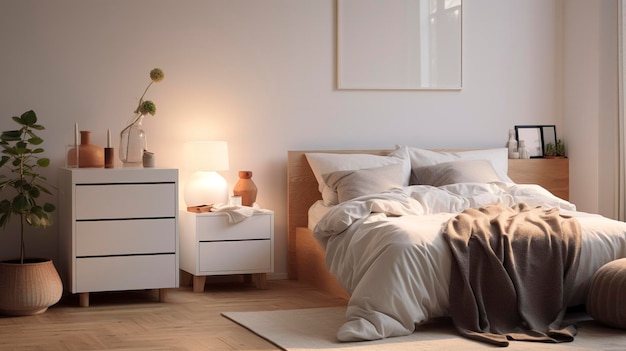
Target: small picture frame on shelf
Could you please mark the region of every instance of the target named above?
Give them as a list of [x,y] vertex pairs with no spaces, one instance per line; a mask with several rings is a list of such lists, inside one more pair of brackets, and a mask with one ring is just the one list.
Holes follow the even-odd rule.
[[557,141],[556,134],[556,129],[555,125],[519,125],[514,127],[518,144],[523,140],[528,151],[530,158],[543,158],[546,154],[547,145],[551,143],[554,145]]
[[516,138],[520,147],[524,143],[530,158],[539,158],[543,157],[543,143],[542,130],[541,126],[535,126],[515,126]]

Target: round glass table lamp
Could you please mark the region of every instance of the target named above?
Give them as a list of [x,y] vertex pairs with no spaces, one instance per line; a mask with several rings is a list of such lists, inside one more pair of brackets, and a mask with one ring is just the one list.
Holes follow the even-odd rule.
[[217,171],[229,170],[228,151],[227,142],[223,141],[195,141],[186,143],[184,152],[186,169],[194,172],[185,184],[183,196],[187,207],[207,205],[222,204],[227,203],[228,199],[228,189],[226,180]]

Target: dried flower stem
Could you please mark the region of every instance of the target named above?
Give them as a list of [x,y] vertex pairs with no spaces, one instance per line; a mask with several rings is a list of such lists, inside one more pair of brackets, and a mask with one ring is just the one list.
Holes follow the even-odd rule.
[[122,138],[124,132],[128,132],[126,143],[126,160],[128,160],[129,154],[129,150],[131,135],[129,129],[139,121],[144,115],[148,114],[154,115],[156,112],[156,105],[151,101],[144,101],[144,98],[147,92],[153,83],[159,82],[163,80],[165,76],[163,70],[159,68],[155,68],[150,71],[150,78],[151,80],[145,89],[139,100],[137,107],[134,111],[135,116],[130,118],[127,125],[120,133],[120,138]]
[[139,113],[141,106],[143,102],[143,97],[144,99],[145,95],[149,89],[150,87],[154,82],[155,81],[150,81],[150,82],[147,86],[142,95],[140,98],[138,105],[134,113]]

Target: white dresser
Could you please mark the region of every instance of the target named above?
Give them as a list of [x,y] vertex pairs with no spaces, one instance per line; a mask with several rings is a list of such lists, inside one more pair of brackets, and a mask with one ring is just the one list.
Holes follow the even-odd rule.
[[180,236],[181,259],[180,264],[181,269],[193,275],[193,292],[200,292],[204,290],[207,275],[217,275],[242,274],[252,278],[257,287],[266,288],[266,273],[274,271],[273,247],[274,225],[274,213],[267,210],[256,214],[238,223],[230,223],[227,215],[219,212],[207,213],[196,213],[185,211],[180,212],[181,229]]
[[65,288],[72,293],[80,293],[80,306],[89,306],[89,292],[149,289],[159,289],[159,298],[162,302],[166,296],[166,289],[179,287],[178,240],[177,219],[178,209],[178,169],[138,168],[61,168],[59,172],[59,200],[58,217],[60,232],[59,248],[60,260],[59,265]]

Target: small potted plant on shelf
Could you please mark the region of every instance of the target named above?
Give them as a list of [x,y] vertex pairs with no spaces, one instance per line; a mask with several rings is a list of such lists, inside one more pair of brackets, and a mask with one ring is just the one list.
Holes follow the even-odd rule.
[[565,156],[565,152],[564,143],[559,139],[554,143],[550,143],[546,144],[546,148],[544,157],[549,158],[564,158]]
[[0,314],[11,315],[31,315],[45,312],[47,308],[60,300],[62,293],[62,282],[56,269],[50,259],[26,257],[25,244],[25,226],[45,228],[52,224],[51,214],[55,209],[54,205],[46,202],[41,205],[37,202],[42,194],[51,194],[46,185],[46,178],[40,173],[40,169],[48,166],[51,160],[40,156],[45,150],[40,146],[44,141],[35,133],[45,128],[37,122],[37,117],[34,111],[30,110],[17,117],[11,118],[19,125],[19,129],[3,131],[0,135],[1,156],[0,161],[0,195],[0,224],[5,230],[11,218],[15,217],[19,220],[20,248],[19,258],[0,262]]
[[543,155],[547,158],[554,158],[556,155],[556,151],[555,144],[553,143],[548,143],[546,146],[545,155]]
[[555,149],[555,153],[557,157],[565,158],[565,147],[563,142],[560,139],[556,141]]

